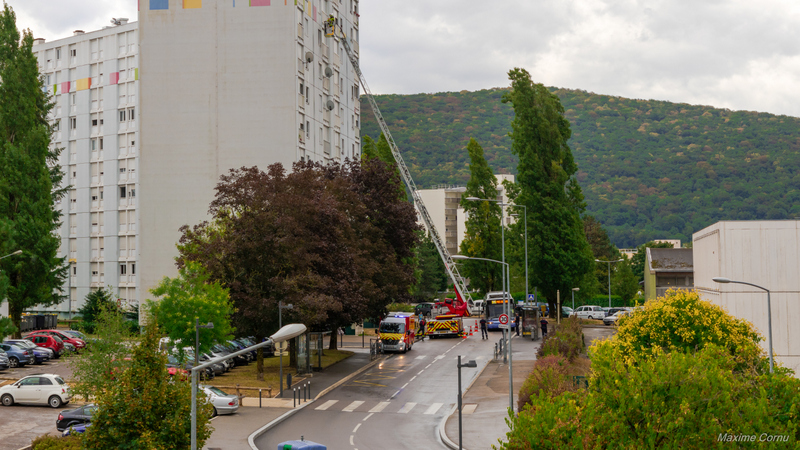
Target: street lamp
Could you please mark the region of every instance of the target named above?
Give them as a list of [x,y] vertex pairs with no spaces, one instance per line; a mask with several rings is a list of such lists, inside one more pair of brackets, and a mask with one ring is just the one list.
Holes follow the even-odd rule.
[[22,254],[22,249],[15,251],[14,252],[9,254],[2,257],[0,257],[0,260],[11,256]]
[[770,373],[774,373],[773,351],[772,338],[771,306],[770,293],[768,289],[758,285],[747,282],[730,280],[730,279],[723,277],[713,277],[712,280],[718,283],[726,284],[730,283],[747,285],[761,289],[767,292],[768,321],[768,335],[769,357],[769,361]]
[[574,288],[572,288],[572,306],[573,310],[575,309],[574,296],[575,292],[580,290],[580,288],[578,287]]
[[[283,382],[282,359],[282,348],[279,351],[279,383],[280,387],[279,390],[281,399],[283,397]],[[282,301],[279,301],[279,329],[282,328],[282,310],[284,309],[293,310],[293,304],[284,305]],[[282,347],[282,342],[280,346]]]
[[[515,205],[515,206],[524,208],[524,219],[525,240],[524,238],[525,244],[525,303],[529,302],[528,289],[529,284],[528,277],[528,248],[527,244],[528,240],[527,233],[527,209],[525,205]],[[519,217],[519,214],[512,214],[511,216]]]
[[599,262],[608,263],[608,286],[609,304],[609,308],[611,308],[611,284],[610,271],[610,267],[611,263],[613,263],[623,261],[623,259],[621,259],[610,261],[606,261],[595,259],[596,262]]
[[[507,361],[509,365],[509,407],[513,409],[513,389],[512,366],[513,362],[510,349],[510,316],[509,319],[509,327],[506,329],[508,333],[507,349],[507,353],[504,352],[504,363]],[[508,264],[501,261],[484,258],[474,257],[470,257],[462,255],[452,255],[450,259],[457,260],[475,260],[493,262],[501,264],[504,266],[503,271],[503,285],[505,290],[506,277],[506,273],[508,270]],[[504,293],[504,301],[505,299],[505,291]],[[506,331],[504,331],[505,336]]]
[[[193,449],[196,448],[197,437],[196,434],[196,415],[197,383],[198,371],[192,369],[191,378],[191,445]],[[199,328],[209,329],[213,329],[214,326],[212,322],[208,322],[208,324],[200,325],[199,318],[196,318],[196,330],[195,353],[195,362],[194,366],[196,367],[200,365],[199,341]]]
[[462,448],[462,399],[461,376],[461,367],[474,368],[478,367],[475,360],[471,360],[464,364],[461,363],[461,354],[458,357],[458,405],[459,419],[458,425],[459,431],[458,446],[459,450],[463,449]]

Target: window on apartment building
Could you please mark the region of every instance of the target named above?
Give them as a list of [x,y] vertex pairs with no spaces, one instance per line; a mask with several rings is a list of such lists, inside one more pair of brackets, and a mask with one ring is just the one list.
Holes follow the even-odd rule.
[[70,96],[70,104],[71,106],[75,106],[76,104],[76,95],[75,93],[71,93]]
[[129,197],[134,198],[136,197],[136,191],[135,187],[129,186]]
[[[102,137],[98,139],[99,146],[99,150],[103,150],[104,146],[104,141]],[[100,122],[102,126],[102,118],[100,121]]]
[[323,70],[321,62],[318,65],[318,77],[321,81],[323,78]]
[[120,275],[126,275],[127,273],[127,265],[125,264],[120,264]]
[[77,128],[77,122],[76,117],[71,117],[70,120],[70,130],[76,130]]
[[124,110],[119,110],[119,122],[124,122],[126,119],[126,111]]
[[60,131],[61,125],[61,119],[58,119],[54,122],[53,126],[53,130],[56,132]]
[[136,264],[134,263],[132,264],[131,265],[131,275],[135,275],[136,273]]
[[135,120],[135,108],[132,108],[128,109],[128,120],[132,121]]
[[55,56],[56,60],[60,60],[61,58],[61,48],[56,48],[55,51]]
[[92,120],[92,124],[93,128],[94,126],[98,126],[98,120],[97,118],[93,118]]
[[72,267],[72,273],[73,275],[77,275],[77,265],[73,264]]
[[127,194],[127,188],[124,186],[120,186],[120,198],[126,198]]
[[77,55],[77,50],[75,49],[71,49],[71,55],[72,57],[76,57]]
[[318,31],[318,44],[321,48],[322,44],[322,31],[320,28]]

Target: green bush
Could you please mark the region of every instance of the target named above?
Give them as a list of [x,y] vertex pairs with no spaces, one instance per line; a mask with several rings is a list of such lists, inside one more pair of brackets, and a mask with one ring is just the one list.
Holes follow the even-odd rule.
[[537,396],[531,397],[531,402],[525,405],[516,416],[510,411],[506,422],[511,430],[507,434],[507,442],[499,441],[500,447],[493,446],[494,449],[522,450],[539,449],[553,450],[591,448],[591,444],[586,445],[584,426],[580,419],[582,410],[582,406],[585,401],[583,394],[576,392],[567,392],[551,398],[543,391]]
[[533,369],[521,387],[519,393],[517,409],[522,412],[526,404],[530,403],[532,397],[537,397],[544,395],[548,398],[556,397],[564,392],[578,390],[579,388],[573,381],[573,376],[587,376],[589,369],[589,361],[585,358],[581,358],[571,361],[560,355],[550,355],[537,359]]
[[584,346],[582,328],[577,317],[572,317],[562,320],[561,324],[557,325],[554,332],[548,334],[543,340],[537,352],[537,358],[542,358],[549,355],[559,355],[565,357],[567,360],[572,361],[583,352]]
[[50,435],[43,435],[34,439],[31,443],[32,450],[83,450],[81,435],[62,437],[58,437]]
[[414,305],[410,304],[402,303],[392,303],[386,306],[389,312],[409,312],[414,313]]

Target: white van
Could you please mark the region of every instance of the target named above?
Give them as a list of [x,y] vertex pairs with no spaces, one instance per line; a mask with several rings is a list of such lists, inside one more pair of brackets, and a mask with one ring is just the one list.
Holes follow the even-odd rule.
[[593,319],[600,320],[604,319],[606,315],[604,310],[600,306],[590,305],[585,306],[581,306],[575,309],[571,315],[572,316],[576,316],[580,319]]

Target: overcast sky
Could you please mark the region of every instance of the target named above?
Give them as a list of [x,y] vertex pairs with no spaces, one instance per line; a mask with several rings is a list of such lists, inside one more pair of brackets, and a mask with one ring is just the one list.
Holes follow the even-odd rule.
[[[418,0],[361,0],[361,65],[373,92],[406,94],[483,89],[508,86],[506,74],[511,67],[523,67],[544,84],[632,98],[655,99],[800,116],[800,2],[794,0]],[[112,17],[137,18],[136,0],[5,0],[17,13],[18,27],[32,29],[35,36],[51,40],[68,36],[76,29],[95,30],[107,25]]]

